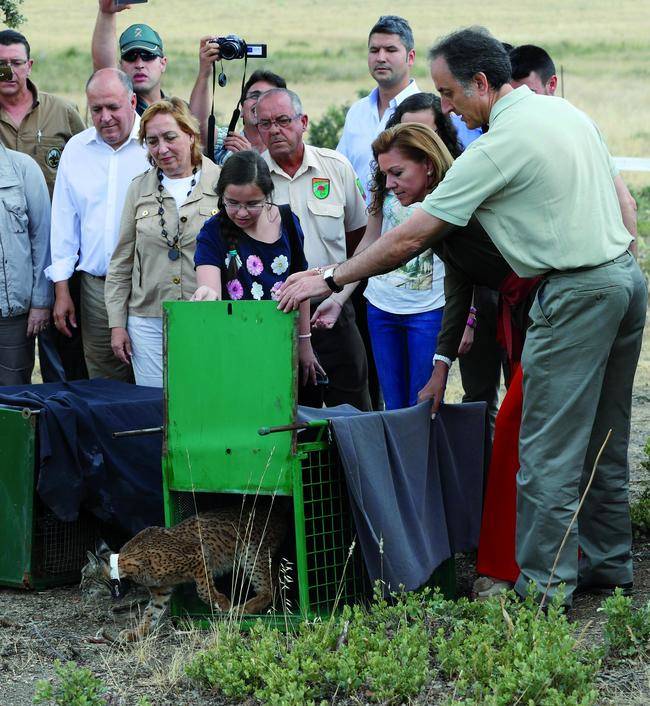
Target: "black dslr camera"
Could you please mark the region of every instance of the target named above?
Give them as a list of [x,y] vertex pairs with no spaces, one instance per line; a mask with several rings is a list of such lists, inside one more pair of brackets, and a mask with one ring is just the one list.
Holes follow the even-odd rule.
[[241,38],[235,35],[228,35],[224,37],[220,37],[210,41],[219,45],[222,60],[231,60],[249,58],[267,58],[267,44],[248,44]]

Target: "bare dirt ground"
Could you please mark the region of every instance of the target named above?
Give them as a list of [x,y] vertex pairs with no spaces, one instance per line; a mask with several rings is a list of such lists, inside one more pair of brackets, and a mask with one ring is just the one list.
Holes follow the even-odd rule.
[[[134,646],[116,647],[101,638],[104,627],[112,634],[134,621],[146,598],[144,593],[116,607],[107,595],[84,599],[76,585],[39,592],[31,592],[0,588],[0,705],[5,706],[24,706],[32,703],[36,679],[52,677],[54,660],[72,660],[91,669],[108,687],[113,705],[137,705],[140,698],[146,696],[155,706],[226,704],[223,699],[198,693],[183,675],[183,667],[188,661],[188,655],[207,639],[207,634],[174,628],[168,620],[156,636]],[[649,322],[634,389],[632,435],[630,449],[631,485],[633,498],[638,494],[648,475],[641,466],[644,444],[650,432],[650,326]],[[645,661],[606,663],[599,679],[601,703],[616,706],[639,706],[650,703],[650,665]],[[576,598],[572,617],[585,631],[585,640],[591,644],[601,641],[603,617],[597,611],[602,599],[584,594]],[[650,600],[650,540],[636,540],[634,547],[635,583],[634,601],[638,606]],[[459,588],[460,594],[467,594],[474,578],[473,556],[458,557]]]

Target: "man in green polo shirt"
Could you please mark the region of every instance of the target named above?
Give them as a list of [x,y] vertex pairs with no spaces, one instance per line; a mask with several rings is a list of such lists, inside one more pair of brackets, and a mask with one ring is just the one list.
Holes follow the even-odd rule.
[[[622,220],[613,180],[615,170],[602,137],[590,119],[563,99],[536,95],[525,86],[515,89],[509,85],[510,63],[503,46],[484,30],[464,29],[441,40],[430,51],[432,77],[441,97],[443,110],[457,112],[470,129],[489,122],[489,131],[469,146],[413,217],[344,264],[291,277],[283,288],[279,307],[288,310],[303,300],[360,279],[388,271],[445,237],[454,237],[452,226],[465,225],[473,212],[517,275],[527,277],[542,275],[544,279],[530,313],[531,322],[523,354],[524,404],[520,441],[517,510],[517,559],[521,573],[514,589],[524,596],[531,582],[550,597],[564,581],[567,605],[577,585],[599,591],[618,586],[632,588],[632,571],[627,462],[632,386],[642,339],[648,295],[643,277],[628,248],[632,239]],[[573,525],[553,573],[553,566],[596,457],[609,429],[613,432],[603,454],[577,524]],[[445,363],[437,360],[430,385],[434,413],[442,399],[448,371]]]

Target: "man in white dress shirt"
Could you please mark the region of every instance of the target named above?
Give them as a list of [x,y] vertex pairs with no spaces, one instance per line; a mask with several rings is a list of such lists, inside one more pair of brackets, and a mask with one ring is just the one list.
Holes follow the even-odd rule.
[[348,158],[359,178],[369,204],[372,153],[371,145],[376,136],[385,129],[386,123],[396,108],[405,98],[420,91],[410,74],[415,58],[413,33],[407,20],[392,14],[380,17],[370,31],[368,41],[368,65],[370,73],[378,85],[370,94],[353,104],[347,114],[343,131],[337,149]]
[[109,263],[119,235],[119,228],[126,192],[133,178],[148,168],[146,152],[138,141],[139,119],[135,111],[136,99],[130,78],[119,69],[107,68],[94,72],[86,86],[87,100],[94,126],[74,136],[68,143],[61,159],[55,184],[52,209],[51,242],[52,263],[46,270],[46,274],[55,284],[54,322],[59,331],[70,337],[70,327],[77,327],[77,314],[68,289],[68,280],[76,268],[82,272],[80,317],[83,334],[84,355],[90,378],[103,377],[127,381],[132,379],[131,369],[113,356],[104,297],[104,283]]

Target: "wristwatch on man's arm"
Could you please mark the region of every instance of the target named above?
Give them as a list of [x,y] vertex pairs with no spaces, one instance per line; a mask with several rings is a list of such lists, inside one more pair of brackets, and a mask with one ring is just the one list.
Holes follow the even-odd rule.
[[343,291],[343,286],[337,284],[334,279],[335,265],[324,270],[322,274],[324,280],[332,292],[339,293]]

